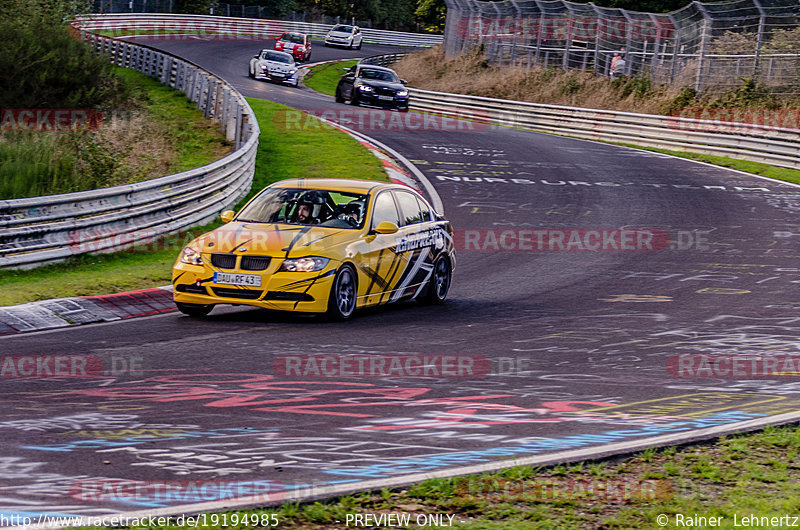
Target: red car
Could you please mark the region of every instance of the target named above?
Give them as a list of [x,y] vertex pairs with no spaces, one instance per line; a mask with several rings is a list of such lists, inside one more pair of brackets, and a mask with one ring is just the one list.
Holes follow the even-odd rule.
[[294,32],[287,32],[276,38],[275,50],[287,52],[292,54],[297,62],[309,61],[311,56],[311,46],[309,37],[306,34]]

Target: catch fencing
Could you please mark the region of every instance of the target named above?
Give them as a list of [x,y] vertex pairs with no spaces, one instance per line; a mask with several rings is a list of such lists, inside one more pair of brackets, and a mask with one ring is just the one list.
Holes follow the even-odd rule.
[[656,82],[703,89],[727,89],[743,85],[740,78],[752,78],[779,94],[800,94],[800,4],[795,0],[733,0],[712,3],[695,1],[681,9],[668,13],[645,13],[558,0],[508,0],[500,2],[486,2],[474,0],[445,0],[448,7],[444,47],[447,55],[459,55],[474,49],[483,49],[495,65],[539,66],[588,71],[608,76],[615,54],[623,58],[622,73],[626,75],[646,74]]
[[77,254],[113,251],[152,241],[167,234],[210,221],[222,211],[232,207],[250,191],[254,172],[259,130],[254,114],[243,96],[228,83],[188,61],[148,47],[90,34],[84,34],[98,53],[117,65],[142,72],[186,94],[208,118],[219,121],[222,130],[235,149],[233,153],[207,166],[176,174],[129,185],[75,193],[0,201],[0,267],[28,268],[55,261],[61,261]]

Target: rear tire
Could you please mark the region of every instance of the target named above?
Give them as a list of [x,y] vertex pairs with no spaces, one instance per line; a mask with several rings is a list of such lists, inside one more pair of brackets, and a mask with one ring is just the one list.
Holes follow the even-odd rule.
[[345,321],[351,317],[356,308],[357,286],[356,272],[350,264],[345,264],[340,267],[335,276],[328,303],[328,309],[327,313],[330,318],[337,321]]
[[212,305],[206,305],[176,302],[176,305],[179,311],[186,315],[193,317],[204,317],[210,313],[214,306]]
[[448,294],[452,279],[452,268],[449,258],[445,255],[440,255],[434,262],[432,273],[426,291],[421,299],[422,303],[429,304],[439,305],[444,303]]

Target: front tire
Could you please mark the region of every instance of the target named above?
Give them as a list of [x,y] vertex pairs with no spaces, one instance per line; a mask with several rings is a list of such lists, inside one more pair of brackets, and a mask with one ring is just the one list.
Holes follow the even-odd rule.
[[354,87],[351,93],[350,100],[350,104],[354,106],[359,106],[360,104],[359,99],[358,101],[357,91]]
[[336,103],[345,103],[345,99],[341,96],[341,91],[340,87],[337,87],[335,94],[335,99]]
[[251,66],[248,71],[248,73],[249,77],[254,79],[255,77],[254,71],[251,64]]
[[358,50],[360,50],[362,46],[362,42],[359,42],[359,45],[355,48]]
[[444,303],[448,294],[452,279],[452,267],[449,259],[446,255],[441,255],[435,260],[431,277],[425,293],[421,300],[424,304],[430,304],[439,305]]
[[214,306],[212,305],[206,305],[176,302],[176,305],[179,311],[186,315],[193,317],[204,317],[210,313]]
[[356,273],[352,266],[348,264],[344,264],[340,268],[335,276],[328,303],[328,309],[327,314],[332,320],[343,321],[349,319],[352,315],[356,308],[357,284]]

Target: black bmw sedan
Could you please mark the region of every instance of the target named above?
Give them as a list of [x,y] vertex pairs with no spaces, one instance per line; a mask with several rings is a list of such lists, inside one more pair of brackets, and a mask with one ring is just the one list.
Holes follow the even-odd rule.
[[360,63],[348,69],[346,73],[339,80],[336,91],[336,101],[343,104],[347,99],[353,106],[362,104],[384,108],[396,109],[402,112],[409,111],[409,94],[405,86],[406,81],[398,78],[397,74],[389,68],[373,65]]

